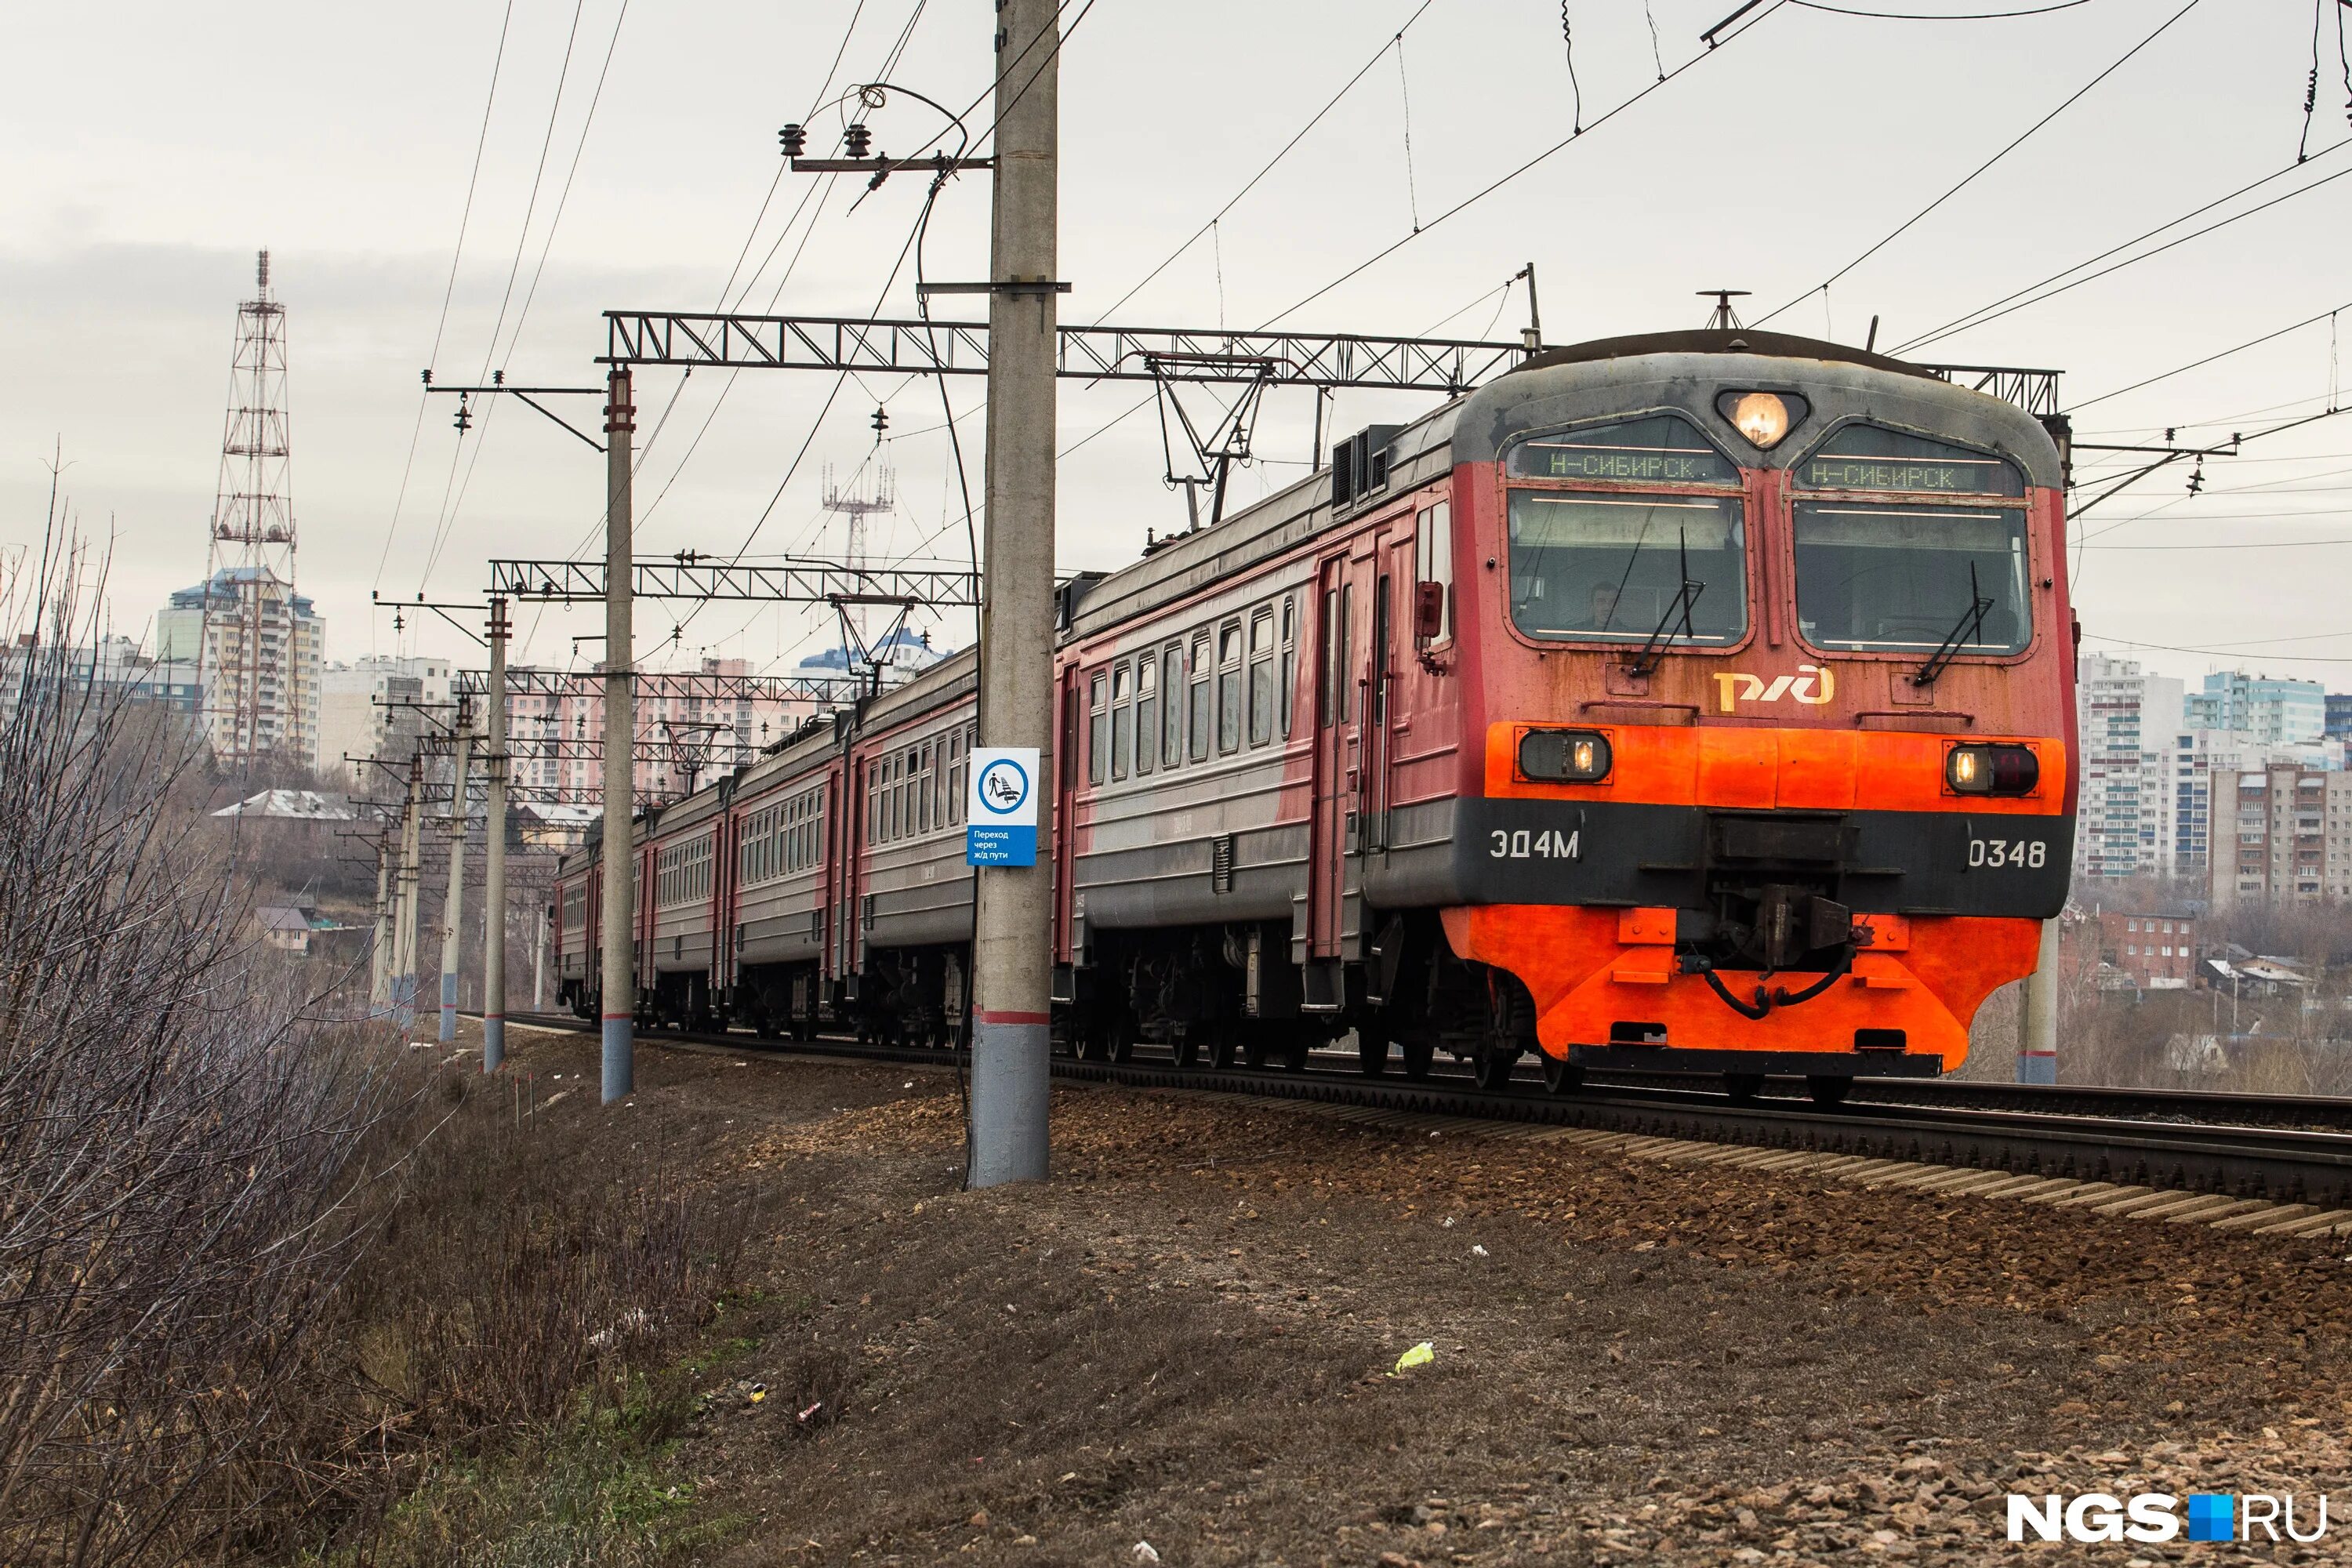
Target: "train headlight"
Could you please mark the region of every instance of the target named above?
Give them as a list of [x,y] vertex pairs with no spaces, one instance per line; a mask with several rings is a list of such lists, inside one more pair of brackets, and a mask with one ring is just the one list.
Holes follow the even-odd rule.
[[1593,783],[1605,778],[1613,765],[1612,750],[1607,737],[1594,731],[1538,730],[1528,731],[1519,739],[1518,769],[1528,779],[1545,782]]
[[1946,773],[1948,784],[1957,793],[1987,795],[2023,795],[2031,793],[2040,783],[2039,759],[2030,748],[2014,744],[1957,745],[1947,753]]
[[1759,450],[1769,450],[1783,440],[1794,426],[1811,411],[1805,400],[1795,395],[1759,391],[1736,392],[1723,392],[1717,398],[1717,410]]

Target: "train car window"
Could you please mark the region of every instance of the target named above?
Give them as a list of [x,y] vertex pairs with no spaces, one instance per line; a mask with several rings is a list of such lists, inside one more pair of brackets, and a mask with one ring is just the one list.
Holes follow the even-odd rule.
[[1249,626],[1248,661],[1248,743],[1254,747],[1265,745],[1273,739],[1276,697],[1275,661],[1276,646],[1275,621],[1273,606],[1263,606],[1253,613]]
[[1339,715],[1338,692],[1343,663],[1340,643],[1337,589],[1326,589],[1321,597],[1322,669],[1318,689],[1318,721],[1320,726],[1327,728],[1336,722]]
[[1351,721],[1354,714],[1354,689],[1352,654],[1352,584],[1343,584],[1339,590],[1339,614],[1337,620],[1337,658],[1334,665],[1339,721]]
[[1114,780],[1125,780],[1132,770],[1134,745],[1133,714],[1131,705],[1132,669],[1123,659],[1113,669],[1110,699],[1111,748],[1110,774]]
[[1139,659],[1136,668],[1136,686],[1134,767],[1138,776],[1149,775],[1153,770],[1155,754],[1159,748],[1160,731],[1157,697],[1159,663],[1157,655],[1148,654]]
[[1510,494],[1507,521],[1510,607],[1514,623],[1527,635],[1550,639],[1640,642],[1660,634],[1679,642],[1722,646],[1744,637],[1748,624],[1746,542],[1739,498],[1587,493],[1521,489]]
[[1242,658],[1242,630],[1238,622],[1226,624],[1218,633],[1217,678],[1218,698],[1218,749],[1222,754],[1238,750],[1242,732],[1243,662]]
[[1195,636],[1191,646],[1190,682],[1189,756],[1194,762],[1204,761],[1209,754],[1213,714],[1209,633],[1203,632]]
[[1286,595],[1281,602],[1280,650],[1278,678],[1279,731],[1286,740],[1291,737],[1293,723],[1294,693],[1297,668],[1297,595]]
[[1442,501],[1418,513],[1416,537],[1416,582],[1439,586],[1443,606],[1441,630],[1428,641],[1434,646],[1449,641],[1454,632],[1453,584],[1453,548],[1450,523],[1450,502]]
[[1108,746],[1108,711],[1107,701],[1108,679],[1105,674],[1097,673],[1092,677],[1089,687],[1088,780],[1097,785],[1105,782]]
[[919,818],[918,831],[929,833],[934,824],[935,797],[938,779],[933,742],[928,740],[922,743],[918,795]]
[[2025,491],[2023,472],[2004,458],[1876,426],[1852,423],[1836,429],[1791,469],[1792,483],[1800,489],[1895,492],[1937,495],[1993,495],[2021,498]]
[[1160,657],[1161,684],[1164,695],[1164,710],[1161,751],[1162,765],[1168,768],[1176,768],[1183,758],[1183,705],[1182,649],[1181,644],[1170,644]]
[[2023,510],[1821,500],[1801,501],[1795,507],[1793,544],[1800,631],[1808,642],[1820,648],[1927,654],[1949,645],[1960,654],[2007,655],[2023,650],[2031,636],[2025,519]]

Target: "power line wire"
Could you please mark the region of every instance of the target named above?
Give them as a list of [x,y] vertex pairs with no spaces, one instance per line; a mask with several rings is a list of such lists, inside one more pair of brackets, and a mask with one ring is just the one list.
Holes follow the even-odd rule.
[[[479,132],[448,275],[428,363],[437,361],[445,331],[483,158],[513,9],[513,0],[506,2]],[[373,585],[380,587],[398,525],[430,395],[429,391],[422,391],[409,449],[383,545]]]
[[1098,326],[1151,283],[1189,249],[1205,237],[1282,162],[1379,63],[1430,8],[1435,0],[1422,0],[1419,5],[1381,47],[1323,104],[1214,214],[1140,279],[1104,310],[1093,324]]
[[[1359,276],[1423,235],[1433,231],[1546,162],[1583,136],[1590,134],[1719,51],[1713,45],[1609,109],[1591,124],[1578,126],[1568,137],[1557,142],[1428,221],[1424,226],[1404,236],[1268,319],[1255,330],[1265,331]],[[1766,7],[1732,32],[1723,35],[1720,42],[1728,43],[1761,23],[1790,0],[1771,0]],[[2188,0],[2192,6],[2200,0]]]
[[1748,324],[1759,328],[1815,293],[1823,292],[1941,206],[2119,69],[2199,5],[2202,0],[2187,0],[2182,6],[2119,58],[1943,193],[1819,284]]
[[2320,321],[2329,320],[2342,310],[2352,308],[2352,300],[2345,304],[2314,315],[2216,353],[2073,405],[2068,411],[2070,415],[2080,410],[2217,362]]
[[[2339,171],[2121,261],[2053,289],[2048,286],[2228,203],[2303,167],[2309,160],[2298,160],[2108,249],[1901,343],[1890,352],[1899,354],[1921,348],[2056,296],[2291,200],[2341,178],[2352,169]],[[2352,144],[2350,138],[2324,149],[2316,157],[2324,158]]]
[[1996,20],[2042,16],[2087,4],[2090,0],[2063,0],[2032,8],[2005,11],[1962,14],[1890,12],[1858,9],[1824,4],[1820,0],[1790,0],[1802,8],[1858,18],[1933,22]]

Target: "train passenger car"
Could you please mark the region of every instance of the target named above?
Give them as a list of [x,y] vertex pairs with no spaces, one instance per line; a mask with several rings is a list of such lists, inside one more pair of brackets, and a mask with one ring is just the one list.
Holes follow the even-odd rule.
[[[836,909],[829,870],[835,858],[830,848],[840,812],[843,741],[848,714],[827,715],[779,744],[776,753],[742,773],[738,783],[734,816],[736,897],[731,911],[735,943],[730,991],[737,1020],[762,1034],[812,1037],[822,1016],[830,927]],[[718,976],[724,989],[731,976],[723,969]]]
[[[1828,1098],[1858,1075],[1941,1072],[1958,1065],[1982,998],[2033,968],[2039,924],[2063,905],[2074,816],[2073,621],[2064,584],[2062,459],[2050,432],[2018,407],[1895,361],[1830,343],[1738,330],[1647,335],[1551,351],[1415,423],[1359,433],[1313,478],[1066,592],[1052,805],[1057,1033],[1078,1049],[1120,1055],[1151,1040],[1183,1060],[1286,1059],[1352,1032],[1367,1070],[1423,1071],[1443,1049],[1497,1085],[1530,1049],[1562,1089],[1588,1067],[1706,1070],[1749,1092],[1766,1073],[1803,1074]],[[754,936],[809,921],[803,994],[868,1032],[945,1038],[959,1026],[971,925],[971,875],[961,867],[961,763],[972,742],[969,654],[844,720],[804,878],[752,910],[751,880],[709,907],[710,994],[740,1018],[761,1013]],[[779,760],[734,781],[733,822],[816,775]],[[671,807],[650,852],[683,856],[701,817]],[[677,963],[696,938],[654,911]]]

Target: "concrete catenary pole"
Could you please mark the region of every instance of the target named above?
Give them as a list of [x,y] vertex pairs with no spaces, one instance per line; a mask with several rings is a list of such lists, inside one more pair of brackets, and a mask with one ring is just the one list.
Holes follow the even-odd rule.
[[469,717],[461,699],[453,756],[452,777],[453,799],[446,825],[448,846],[448,871],[444,900],[440,962],[438,1042],[450,1045],[456,1037],[468,816],[468,792],[472,735]]
[[378,865],[371,953],[370,1016],[381,1016],[387,1004],[387,981],[390,971],[390,956],[387,946],[391,934],[391,878],[392,847],[388,827],[378,838],[376,847]]
[[[980,745],[1051,748],[1053,723],[1057,205],[1058,23],[1055,0],[999,0],[987,429],[979,708]],[[971,1186],[1043,1179],[1048,1174],[1052,791],[1037,787],[1039,863],[1030,867],[984,867],[976,870]]]
[[487,784],[486,865],[482,949],[483,1069],[495,1072],[503,1060],[506,994],[505,963],[507,925],[506,849],[509,775],[506,665],[509,626],[507,600],[495,596],[489,601],[485,764]]
[[607,434],[607,539],[605,670],[603,748],[602,919],[602,1096],[610,1104],[632,1092],[635,1002],[633,883],[634,710],[632,682],[633,500],[631,479],[634,421],[631,374],[625,365],[610,371],[605,429]]
[[2042,921],[2036,970],[2026,980],[2023,1038],[2020,1042],[2017,1074],[2019,1083],[2054,1084],[2056,1080],[2061,921],[2054,919]]
[[395,1023],[404,1033],[415,1023],[420,874],[420,838],[425,759],[421,750],[412,754],[407,799],[403,819],[400,860],[397,875],[399,913],[394,942],[394,966],[392,984]]

